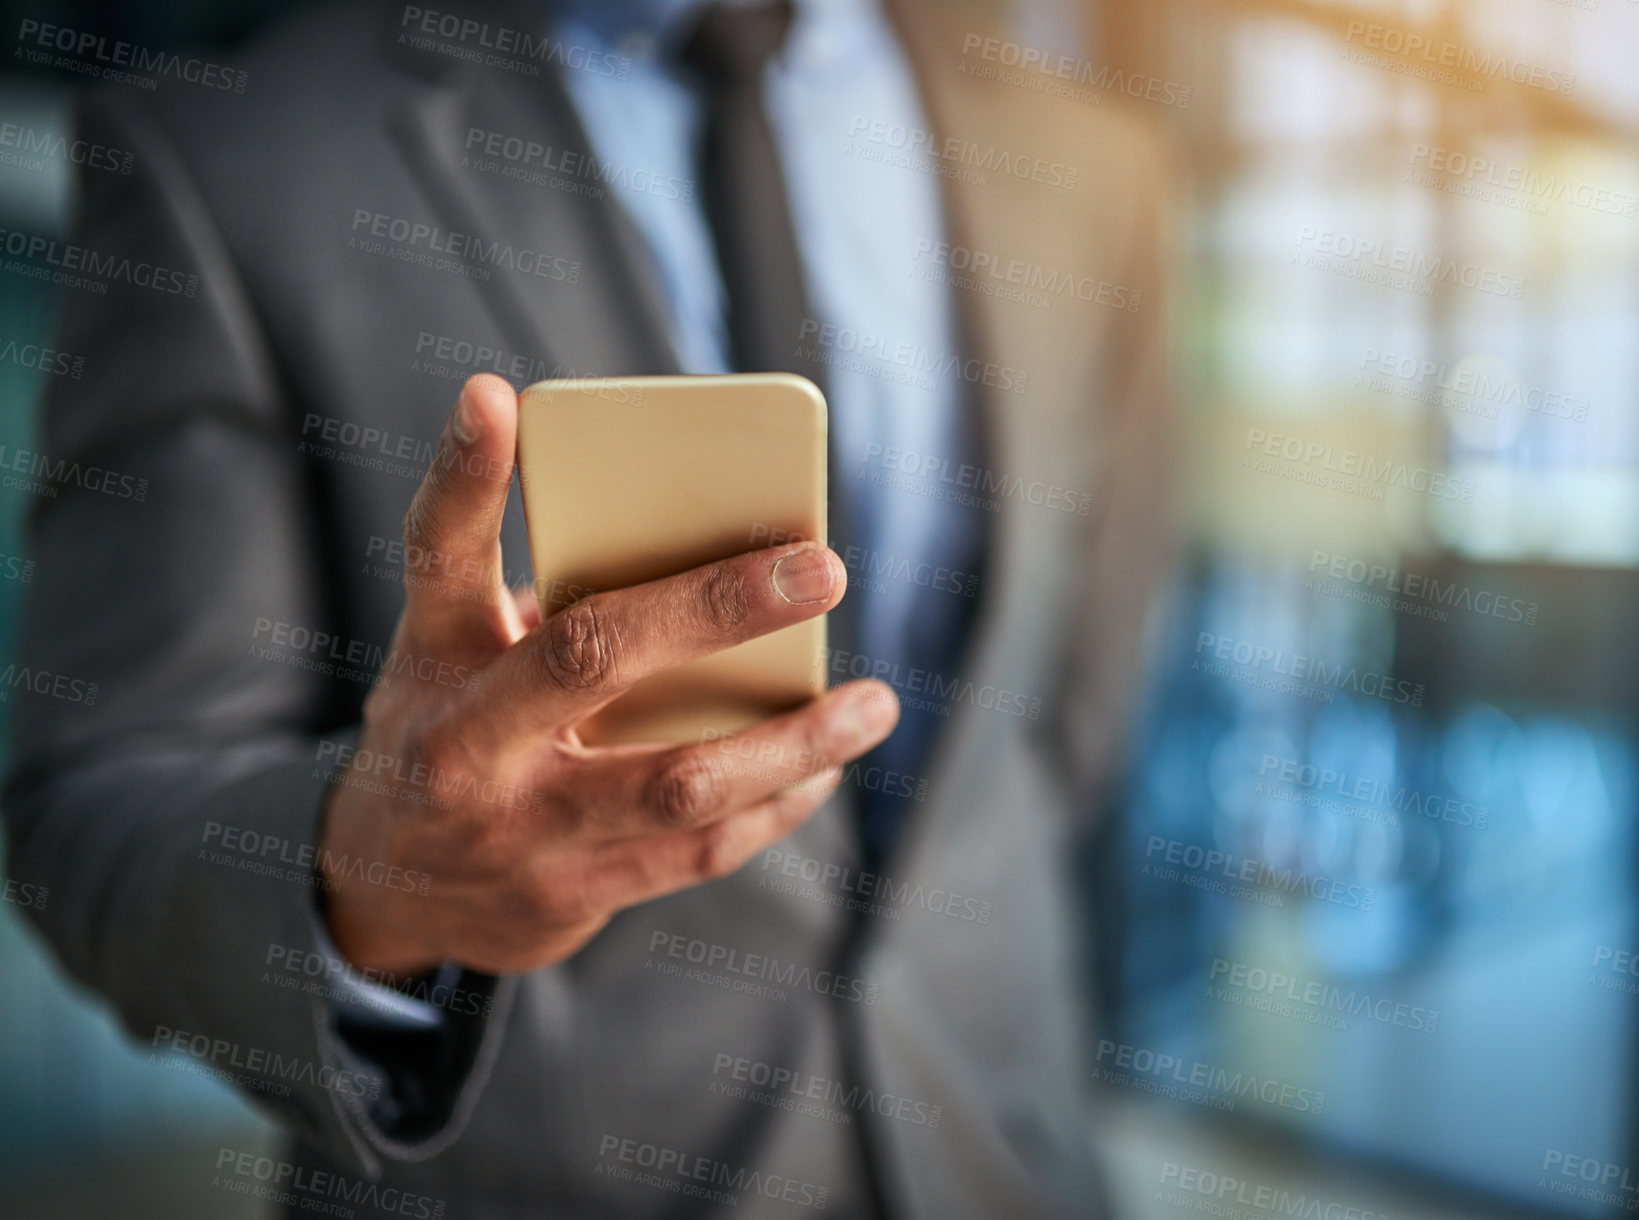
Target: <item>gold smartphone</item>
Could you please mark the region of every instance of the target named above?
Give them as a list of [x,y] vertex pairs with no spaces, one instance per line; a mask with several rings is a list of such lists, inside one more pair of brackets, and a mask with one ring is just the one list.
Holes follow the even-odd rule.
[[[544,618],[587,595],[650,581],[750,550],[800,540],[827,541],[827,408],[814,383],[789,373],[550,380],[530,385],[520,396],[518,464],[537,598]],[[740,729],[800,704],[825,690],[826,619],[817,617],[643,680],[577,727],[587,744],[696,741]]]

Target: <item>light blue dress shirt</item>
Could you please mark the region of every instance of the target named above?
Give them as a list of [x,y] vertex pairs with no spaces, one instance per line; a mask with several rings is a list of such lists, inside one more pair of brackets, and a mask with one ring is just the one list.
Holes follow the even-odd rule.
[[[868,479],[857,478],[869,444],[948,459],[956,450],[960,381],[947,377],[906,377],[906,367],[874,353],[912,350],[939,357],[956,352],[955,327],[946,285],[909,273],[918,243],[943,240],[940,184],[927,161],[898,164],[899,149],[869,139],[871,132],[930,130],[912,76],[894,33],[874,0],[798,0],[786,45],[765,70],[764,94],[784,174],[814,321],[813,347],[824,363],[833,453],[851,534],[868,556],[843,556],[858,571],[942,552],[936,533],[957,518],[933,497],[883,491]],[[584,71],[566,71],[565,83],[598,160],[629,172],[610,174],[609,190],[644,237],[666,303],[673,344],[684,372],[702,374],[731,371],[726,325],[726,297],[698,187],[687,200],[640,189],[638,184],[667,179],[694,182],[694,151],[704,115],[700,96],[664,59],[663,46],[677,38],[699,0],[563,0],[556,36],[565,44],[627,56],[632,66],[626,78]],[[916,585],[908,579],[883,580],[863,604],[857,647],[866,658],[896,658],[911,624]]]
[[[798,0],[786,44],[765,70],[764,94],[787,186],[814,324],[803,346],[819,353],[827,389],[833,462],[853,544],[840,548],[852,585],[863,576],[904,571],[900,562],[967,553],[952,532],[972,531],[971,517],[932,497],[898,492],[866,477],[868,453],[890,450],[950,460],[961,452],[960,411],[965,385],[958,377],[917,371],[916,365],[946,365],[959,348],[947,286],[910,272],[918,243],[940,242],[943,230],[939,181],[930,158],[905,153],[903,133],[930,130],[908,65],[895,35],[874,0]],[[553,9],[554,37],[565,44],[629,58],[631,71],[623,77],[567,69],[564,83],[605,173],[606,189],[643,237],[665,304],[672,342],[683,371],[699,375],[731,371],[726,325],[726,295],[696,177],[693,152],[704,117],[702,99],[665,56],[700,0],[563,0]],[[865,658],[895,661],[907,656],[925,586],[902,575],[869,579],[870,597],[858,597],[858,652]],[[437,1027],[439,1010],[345,975],[346,996],[336,1003],[357,1021]],[[686,184],[686,189],[652,190],[655,182]]]

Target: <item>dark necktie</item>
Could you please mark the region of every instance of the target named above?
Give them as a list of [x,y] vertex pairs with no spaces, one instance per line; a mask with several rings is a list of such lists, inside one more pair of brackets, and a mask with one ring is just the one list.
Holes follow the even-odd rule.
[[734,367],[741,372],[797,372],[818,381],[813,365],[796,357],[803,322],[809,316],[799,252],[774,136],[766,115],[760,79],[765,65],[783,43],[793,15],[790,2],[704,5],[681,50],[681,58],[706,88],[707,114],[699,152],[702,197],[727,295],[727,326]]
[[[679,57],[704,87],[707,111],[698,154],[701,193],[727,297],[727,328],[734,368],[743,372],[797,372],[824,386],[819,365],[798,355],[804,320],[814,317],[807,302],[800,255],[776,143],[767,117],[761,81],[764,68],[783,43],[792,18],[790,3],[712,4],[703,7]],[[945,716],[910,700],[893,735],[853,767],[863,853],[870,867],[883,860],[906,814]],[[924,592],[907,633],[881,660],[894,664],[903,694],[906,673],[952,674],[965,638],[972,602],[945,592]],[[840,470],[833,452],[830,533],[833,547],[844,553],[850,544],[872,554],[867,520],[852,521],[846,503],[873,497],[873,518],[892,511],[900,493],[842,483],[860,476],[853,463]],[[854,587],[831,618],[832,647],[854,655],[866,602],[876,595],[867,587]],[[982,528],[956,530],[948,541],[953,553],[922,555],[932,565],[973,573]],[[952,461],[968,461],[975,440],[964,428],[962,445]]]

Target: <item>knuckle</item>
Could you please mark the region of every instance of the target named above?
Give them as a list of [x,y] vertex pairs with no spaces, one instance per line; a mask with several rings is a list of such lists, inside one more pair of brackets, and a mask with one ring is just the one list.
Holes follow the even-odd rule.
[[744,574],[734,565],[724,564],[717,567],[706,578],[702,592],[703,613],[709,626],[720,631],[732,630],[745,622],[751,611],[751,597]]
[[588,598],[575,603],[558,612],[543,625],[543,649],[542,665],[548,679],[562,689],[580,690],[599,685],[614,673],[616,638],[595,599]]
[[663,824],[674,827],[687,827],[696,825],[720,809],[725,799],[724,778],[711,761],[696,754],[688,754],[666,765],[654,778],[649,795],[651,808]]
[[422,764],[437,772],[450,768],[459,752],[459,747],[454,729],[447,721],[440,719],[425,720],[406,730],[404,752],[411,764]]

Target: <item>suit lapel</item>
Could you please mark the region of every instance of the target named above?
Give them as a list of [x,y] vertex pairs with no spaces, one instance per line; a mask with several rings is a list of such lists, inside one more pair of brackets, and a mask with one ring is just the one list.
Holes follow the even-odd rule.
[[[993,682],[1028,692],[1037,656],[1024,656],[1022,645],[1038,651],[1043,641],[1008,628],[1051,594],[1029,547],[1028,511],[1005,501],[989,529],[979,600],[956,676],[959,691]],[[935,822],[944,838],[956,823],[993,815],[952,793],[939,793],[958,773],[957,763],[980,724],[979,718],[1002,714],[958,697],[953,714],[939,736],[925,770],[934,779],[935,799],[910,805],[883,871],[892,876],[910,875],[925,851]],[[984,470],[995,475],[1018,477],[1045,472],[1044,454],[1055,442],[1032,410],[1033,395],[1009,395],[980,381],[967,384],[981,428]],[[936,137],[967,128],[952,121],[956,102],[935,58],[943,45],[918,5],[892,0],[884,4],[912,68],[929,126]],[[1009,365],[1006,319],[990,297],[953,287],[949,290],[960,347],[966,357]],[[988,224],[977,187],[954,176],[939,176],[945,240],[953,246],[991,250],[1008,248],[1009,233]]]
[[[681,371],[667,335],[664,310],[640,234],[606,187],[566,170],[568,190],[506,178],[475,168],[466,146],[469,131],[501,132],[534,140],[569,158],[590,158],[590,145],[556,71],[534,79],[518,73],[463,65],[444,71],[432,90],[420,89],[392,116],[391,131],[440,219],[452,231],[478,238],[478,250],[496,253],[471,259],[479,286],[500,324],[521,347],[567,376],[668,374]],[[546,259],[542,274],[531,271],[538,259]],[[515,257],[516,265],[494,264]]]

